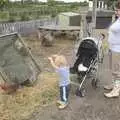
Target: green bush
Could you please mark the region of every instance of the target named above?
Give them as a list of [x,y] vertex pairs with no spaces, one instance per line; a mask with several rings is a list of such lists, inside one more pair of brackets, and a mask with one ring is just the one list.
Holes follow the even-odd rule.
[[0,14],[0,21],[5,21],[9,19],[9,12],[5,11],[1,11]]
[[26,14],[22,14],[20,20],[22,21],[26,21],[30,20],[30,17]]
[[51,15],[52,19],[53,18],[57,16],[57,13],[53,12]]
[[14,16],[10,16],[8,21],[11,22],[15,22],[16,20]]

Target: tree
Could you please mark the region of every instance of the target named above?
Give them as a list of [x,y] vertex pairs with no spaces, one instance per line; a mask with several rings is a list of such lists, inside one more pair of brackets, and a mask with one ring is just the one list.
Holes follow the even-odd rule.
[[53,6],[53,8],[56,4],[56,1],[54,0],[47,0],[48,7],[49,6]]
[[33,3],[33,0],[21,0],[21,3],[22,5],[31,4]]
[[0,9],[2,10],[8,5],[9,1],[10,0],[0,0]]
[[39,3],[39,0],[34,0],[35,3]]
[[24,0],[21,0],[21,4],[24,4]]
[[33,0],[24,0],[24,3],[27,4],[32,4],[33,2]]
[[108,6],[109,9],[110,7],[110,9],[114,7],[114,5],[117,0],[105,0],[105,4],[106,2]]

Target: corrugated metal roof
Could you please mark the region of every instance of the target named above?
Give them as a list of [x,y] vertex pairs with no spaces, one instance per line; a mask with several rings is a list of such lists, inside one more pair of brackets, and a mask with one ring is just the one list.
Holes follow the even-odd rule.
[[76,16],[80,15],[80,14],[72,12],[64,12],[59,14],[64,15],[69,17],[72,16]]

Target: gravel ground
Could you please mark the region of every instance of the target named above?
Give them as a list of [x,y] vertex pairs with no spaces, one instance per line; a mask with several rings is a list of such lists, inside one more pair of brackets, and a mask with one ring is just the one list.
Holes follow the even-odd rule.
[[[74,91],[75,93],[74,88],[76,87],[71,87],[73,88],[72,91],[70,95],[70,102],[67,108],[63,110],[58,110],[56,106],[55,102],[52,104],[45,107],[41,109],[41,107],[37,107],[37,108],[31,116],[30,115],[28,120],[120,120],[120,114],[119,116],[120,110],[120,98],[109,99],[104,97],[103,93],[109,91],[104,91],[103,87],[106,83],[110,83],[109,79],[110,79],[109,69],[108,64],[108,56],[106,53],[104,59],[103,64],[100,65],[99,74],[99,79],[100,81],[99,86],[97,89],[93,89],[91,85],[91,80],[86,79],[85,85],[86,93],[85,97],[80,98],[82,97],[75,96]],[[30,41],[29,44],[28,42],[29,46],[31,46],[33,54],[34,54],[41,66],[43,71],[53,71],[53,70],[49,64],[47,58],[50,54],[55,54],[59,52],[61,49],[61,53],[67,56],[68,61],[70,64],[72,60],[73,62],[73,57],[70,56],[74,56],[73,51],[74,46],[72,41],[64,40],[59,41],[55,41],[55,45],[54,43],[53,47],[48,47],[48,48],[40,46],[40,42],[37,42],[31,45]],[[37,46],[37,47],[34,46],[38,45]]]

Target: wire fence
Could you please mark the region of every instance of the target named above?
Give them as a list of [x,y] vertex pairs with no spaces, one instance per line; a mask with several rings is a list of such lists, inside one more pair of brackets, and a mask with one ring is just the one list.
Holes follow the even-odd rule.
[[34,20],[21,22],[7,23],[1,23],[0,26],[0,34],[5,34],[15,32],[17,32],[24,36],[25,36],[32,33],[36,31],[39,26],[47,25],[51,25],[54,24],[54,26],[57,22],[57,19],[56,18],[52,18],[50,19],[46,19]]

